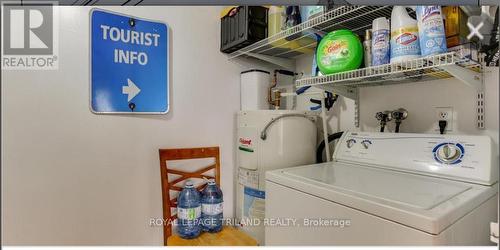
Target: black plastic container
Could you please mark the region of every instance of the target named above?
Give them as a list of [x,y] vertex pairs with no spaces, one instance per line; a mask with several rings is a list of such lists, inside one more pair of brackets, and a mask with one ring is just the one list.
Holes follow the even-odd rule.
[[267,38],[268,30],[268,9],[260,6],[238,6],[233,9],[221,19],[221,46],[220,51],[226,53],[230,53],[254,43],[260,40]]

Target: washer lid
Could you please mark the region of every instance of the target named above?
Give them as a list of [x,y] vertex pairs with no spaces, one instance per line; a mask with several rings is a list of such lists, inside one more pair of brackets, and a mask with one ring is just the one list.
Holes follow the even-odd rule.
[[422,209],[430,209],[447,200],[471,188],[470,184],[446,181],[441,179],[431,178],[427,178],[423,176],[400,173],[393,171],[389,172],[371,168],[350,166],[343,164],[336,164],[334,167],[330,166],[322,166],[318,168],[297,168],[282,171],[284,174],[296,177],[314,180],[335,188],[383,202]]
[[271,171],[267,172],[265,179],[310,194],[370,213],[432,234],[437,234],[492,196],[496,193],[496,185],[490,187],[396,171],[335,162]]

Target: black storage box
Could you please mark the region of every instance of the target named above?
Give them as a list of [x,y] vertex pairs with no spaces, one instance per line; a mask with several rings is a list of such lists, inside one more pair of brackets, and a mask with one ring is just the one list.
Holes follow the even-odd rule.
[[254,43],[260,40],[267,38],[268,30],[268,9],[260,6],[237,6],[221,18],[221,52],[230,53]]

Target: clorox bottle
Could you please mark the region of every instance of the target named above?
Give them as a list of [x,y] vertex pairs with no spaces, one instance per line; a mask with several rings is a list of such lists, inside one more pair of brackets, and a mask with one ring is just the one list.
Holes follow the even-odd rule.
[[417,6],[416,10],[418,23],[419,33],[419,37],[422,57],[423,56],[433,55],[447,52],[447,48],[445,31],[444,22],[442,14],[442,10],[440,6]]
[[405,61],[413,59],[420,57],[421,52],[420,49],[419,35],[417,21],[409,16],[408,12],[406,11],[405,7],[401,6],[394,6],[392,11],[391,18],[391,41],[390,45],[391,51],[391,57],[390,62],[392,63]]

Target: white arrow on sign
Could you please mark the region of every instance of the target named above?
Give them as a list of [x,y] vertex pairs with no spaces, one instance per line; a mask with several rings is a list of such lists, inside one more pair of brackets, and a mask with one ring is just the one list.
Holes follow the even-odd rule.
[[128,85],[122,86],[122,93],[128,95],[128,102],[130,102],[136,95],[140,93],[141,90],[135,85],[133,81],[127,78]]

